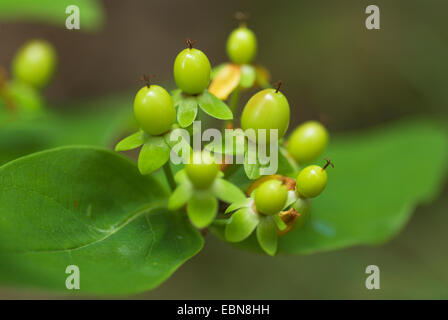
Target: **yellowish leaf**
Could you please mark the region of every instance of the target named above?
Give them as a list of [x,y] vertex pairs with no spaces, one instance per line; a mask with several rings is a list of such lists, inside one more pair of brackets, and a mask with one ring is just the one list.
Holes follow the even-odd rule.
[[213,79],[209,87],[209,91],[217,97],[222,100],[226,100],[227,98],[239,84],[241,76],[241,68],[239,65],[231,64],[227,64],[222,67]]

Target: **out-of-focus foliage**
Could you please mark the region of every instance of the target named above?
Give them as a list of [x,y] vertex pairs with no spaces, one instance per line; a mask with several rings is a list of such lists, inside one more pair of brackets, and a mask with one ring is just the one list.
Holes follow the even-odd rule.
[[80,13],[80,30],[85,31],[89,31],[98,30],[104,23],[104,17],[101,4],[96,0],[2,0],[0,3],[0,21],[4,22],[19,21],[37,22],[50,24],[65,28],[65,22],[68,16],[66,12],[66,8],[71,5],[75,5],[79,7]]
[[46,149],[64,145],[77,144],[111,147],[120,134],[126,134],[135,124],[132,115],[132,110],[129,106],[129,95],[118,95],[120,96],[107,97],[99,99],[92,99],[87,102],[72,103],[69,107],[70,112],[46,113],[36,118],[26,119],[22,121],[15,121],[11,119],[5,119],[0,125],[0,165],[21,156]]

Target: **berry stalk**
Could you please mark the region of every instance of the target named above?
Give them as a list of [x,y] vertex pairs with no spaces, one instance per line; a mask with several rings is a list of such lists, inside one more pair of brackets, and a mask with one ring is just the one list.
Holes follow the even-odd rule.
[[170,164],[171,163],[167,162],[163,165],[163,170],[166,178],[171,189],[171,191],[174,191],[176,187],[176,185],[173,174],[171,168]]

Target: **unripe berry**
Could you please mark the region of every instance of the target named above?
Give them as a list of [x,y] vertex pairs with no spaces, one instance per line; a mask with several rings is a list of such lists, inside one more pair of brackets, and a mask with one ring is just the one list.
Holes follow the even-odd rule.
[[144,131],[151,135],[160,135],[169,131],[173,123],[174,123],[176,114],[173,102],[167,91],[161,87],[156,85],[148,85],[139,90],[134,101],[134,114],[137,121]]
[[327,182],[327,174],[325,170],[330,164],[333,165],[328,159],[326,164],[323,168],[317,165],[311,165],[301,170],[297,177],[296,181],[296,185],[298,193],[302,196],[306,198],[313,198],[317,196],[325,189]]
[[186,40],[190,47],[180,52],[175,59],[174,68],[174,78],[177,86],[185,93],[193,95],[201,93],[208,87],[210,81],[211,71],[211,66],[209,60],[205,54],[201,51],[192,47],[193,42]]
[[229,36],[227,43],[227,53],[231,61],[238,64],[247,64],[251,63],[255,56],[257,51],[257,40],[255,35],[253,31],[244,26],[242,26],[234,30]]
[[276,179],[272,179],[262,183],[255,191],[254,198],[255,202],[255,206],[258,212],[267,215],[271,215],[279,213],[285,205],[287,198],[288,191],[286,186],[282,184],[282,182]]
[[300,164],[307,163],[318,158],[322,154],[326,147],[328,142],[328,133],[324,126],[320,123],[315,121],[308,121],[297,127],[289,138],[288,145],[288,150],[291,156]]
[[267,141],[268,143],[270,140],[270,129],[274,129],[278,130],[278,137],[279,139],[284,136],[289,126],[290,114],[289,104],[285,96],[277,89],[264,89],[251,97],[244,108],[241,118],[241,126],[243,130],[254,129],[258,138],[258,131],[265,128]]
[[219,169],[218,165],[213,157],[209,152],[195,152],[192,156],[190,163],[186,164],[185,168],[187,175],[192,183],[196,189],[205,189],[209,188],[214,181],[218,173]]
[[31,85],[37,88],[42,88],[48,84],[54,72],[56,65],[56,52],[51,44],[42,40],[33,40],[24,45],[17,53],[12,63],[12,74],[15,80]]

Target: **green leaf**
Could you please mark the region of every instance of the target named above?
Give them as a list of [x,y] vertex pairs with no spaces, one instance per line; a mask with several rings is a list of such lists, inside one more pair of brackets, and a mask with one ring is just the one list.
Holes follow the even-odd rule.
[[[405,226],[416,206],[433,200],[439,193],[446,177],[448,156],[448,136],[443,124],[423,118],[406,120],[365,131],[333,137],[327,152],[335,164],[335,169],[328,169],[328,185],[322,194],[314,200],[310,219],[301,227],[279,238],[279,253],[296,254],[305,254],[338,249],[359,244],[370,245],[383,243],[395,235]],[[238,245],[243,248],[258,250],[256,242],[251,239]],[[218,234],[224,231],[215,229]]]
[[180,184],[174,191],[170,197],[169,200],[168,208],[171,210],[175,210],[179,209],[188,202],[188,201],[191,197],[193,192],[192,186],[189,184]]
[[236,212],[231,216],[230,221],[225,228],[225,239],[230,242],[239,242],[249,237],[254,230],[257,226],[260,220],[259,216],[250,208],[242,208]]
[[241,71],[240,86],[244,88],[250,88],[254,85],[256,78],[256,72],[254,67],[250,65],[242,65],[241,67]]
[[0,168],[0,281],[7,285],[35,287],[66,292],[65,281],[68,276],[65,272],[67,266],[76,265],[80,270],[80,293],[109,294],[126,294],[144,291],[155,287],[168,278],[178,267],[201,249],[203,241],[198,233],[180,213],[167,211],[159,208],[166,202],[167,195],[162,187],[153,178],[141,175],[134,164],[116,153],[90,147],[66,147],[38,153],[12,161]]
[[228,203],[232,203],[236,201],[243,201],[246,199],[245,195],[238,187],[231,183],[223,179],[216,179],[213,184],[212,189],[215,196],[217,197],[221,200]]
[[118,143],[115,148],[115,151],[125,151],[134,149],[140,147],[145,141],[145,133],[141,130],[125,138]]
[[205,90],[202,94],[197,97],[199,105],[204,112],[213,117],[222,120],[230,120],[234,118],[232,112],[226,104],[222,101],[209,92]]
[[163,137],[150,136],[148,140],[143,146],[140,152],[138,160],[138,167],[142,175],[143,174],[149,174],[163,166],[169,159],[170,155],[170,150]]
[[2,0],[0,3],[0,19],[2,22],[19,21],[31,21],[35,22],[48,23],[62,28],[66,28],[65,21],[70,16],[66,12],[66,8],[70,5],[75,5],[79,7],[80,15],[80,31],[90,31],[97,30],[104,24],[104,16],[102,7],[99,1],[91,0],[18,0]]
[[265,217],[261,219],[256,231],[256,236],[259,244],[262,249],[267,253],[272,256],[274,256],[277,250],[278,237],[277,232],[276,224],[272,218],[273,217]]
[[218,202],[216,198],[212,193],[205,191],[200,192],[196,191],[193,195],[188,202],[187,208],[187,212],[192,224],[198,228],[204,228],[208,226],[213,220],[216,216],[218,209]]
[[235,202],[231,204],[230,205],[226,210],[225,213],[229,213],[233,211],[235,211],[243,207],[249,207],[253,200],[252,198],[245,198],[245,199],[238,201]]
[[181,99],[178,101],[177,106],[177,118],[178,122],[182,128],[184,128],[190,126],[196,118],[198,110],[198,103],[195,97],[187,97],[187,98]]

